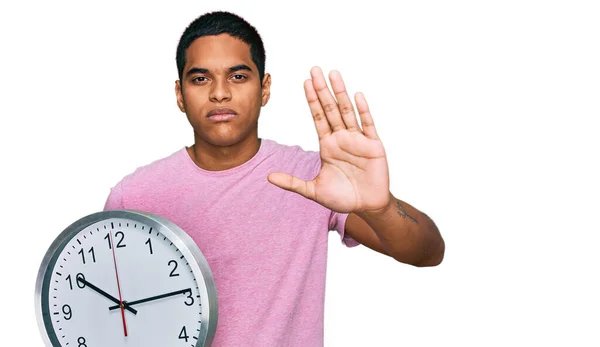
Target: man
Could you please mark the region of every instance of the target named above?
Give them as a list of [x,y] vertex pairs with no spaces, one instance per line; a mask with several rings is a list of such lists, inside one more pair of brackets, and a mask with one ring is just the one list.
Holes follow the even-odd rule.
[[194,131],[194,144],[136,170],[112,188],[104,209],[136,209],[155,213],[171,220],[189,233],[203,252],[213,272],[218,292],[219,321],[213,346],[323,346],[323,321],[328,230],[337,230],[344,244],[350,247],[361,244],[403,263],[419,266],[436,266],[442,261],[445,245],[432,219],[406,203],[395,198],[389,190],[387,159],[364,97],[357,93],[355,100],[361,122],[360,126],[339,73],[334,71],[329,75],[335,97],[330,92],[320,68],[314,67],[304,87],[319,138],[320,152],[303,151],[299,146],[288,146],[257,137],[259,110],[268,103],[272,76],[265,72],[265,56],[263,44],[257,30],[237,15],[225,12],[212,12],[204,15],[192,22],[182,35],[177,50],[178,79],[175,86],[178,107],[187,117]]

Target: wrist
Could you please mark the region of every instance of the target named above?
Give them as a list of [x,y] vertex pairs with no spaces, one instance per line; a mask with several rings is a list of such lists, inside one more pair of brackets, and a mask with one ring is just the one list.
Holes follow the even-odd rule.
[[389,213],[394,211],[396,201],[397,201],[391,193],[389,193],[389,198],[387,203],[383,207],[371,210],[366,210],[356,214],[363,218],[363,219],[368,218],[382,219],[391,214]]

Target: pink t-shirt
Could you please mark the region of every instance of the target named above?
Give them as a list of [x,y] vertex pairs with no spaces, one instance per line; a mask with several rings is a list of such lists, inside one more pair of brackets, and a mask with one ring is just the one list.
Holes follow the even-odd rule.
[[305,346],[315,347],[324,345],[324,306],[328,233],[332,229],[338,232],[344,245],[351,247],[359,244],[343,233],[347,214],[339,214],[297,194],[286,191],[268,182],[267,175],[272,172],[285,172],[306,180],[313,179],[320,170],[320,152],[306,151],[298,146],[287,146],[268,139],[262,139],[260,148],[256,155],[238,167],[222,171],[208,171],[198,167],[183,148],[169,156],[137,169],[112,188],[104,209],[134,209],[155,213],[172,221],[188,233],[195,241],[206,258],[213,273],[218,293],[218,323],[213,346]]

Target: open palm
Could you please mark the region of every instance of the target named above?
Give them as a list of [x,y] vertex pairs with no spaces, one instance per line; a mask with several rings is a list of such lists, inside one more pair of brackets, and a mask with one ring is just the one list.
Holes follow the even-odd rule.
[[363,95],[358,92],[355,96],[356,107],[360,116],[362,128],[358,124],[352,103],[346,91],[344,83],[339,73],[334,70],[329,76],[335,97],[331,94],[321,70],[317,67],[311,69],[311,80],[305,81],[304,88],[319,138],[321,161],[321,170],[313,180],[306,181],[285,173],[271,173],[268,178],[270,182],[284,189],[295,192],[328,208],[341,213],[372,211],[383,208],[389,203],[389,171],[384,147],[378,136],[366,101]]

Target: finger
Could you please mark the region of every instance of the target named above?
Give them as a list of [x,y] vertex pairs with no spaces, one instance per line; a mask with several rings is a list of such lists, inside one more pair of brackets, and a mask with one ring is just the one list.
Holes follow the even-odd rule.
[[284,173],[277,172],[269,174],[267,178],[269,182],[283,189],[297,193],[309,199],[314,200],[315,198],[315,187],[313,181],[305,181],[291,175]]
[[322,71],[319,67],[313,67],[311,70],[311,74],[313,85],[321,105],[325,113],[328,122],[332,130],[335,131],[345,129],[345,125],[342,119],[336,102],[328,87]]
[[347,93],[346,88],[340,73],[335,70],[330,72],[329,77],[334,94],[337,101],[339,111],[347,129],[350,131],[360,131],[354,110],[354,108],[348,94]]
[[312,114],[319,140],[328,135],[331,134],[331,129],[329,123],[326,118],[324,112],[323,108],[322,108],[311,80],[306,80],[304,84],[304,88],[309,107]]
[[369,138],[374,139],[379,139],[374,123],[373,119],[370,112],[366,99],[362,93],[355,93],[355,99],[356,105],[360,116],[362,129],[364,134]]

